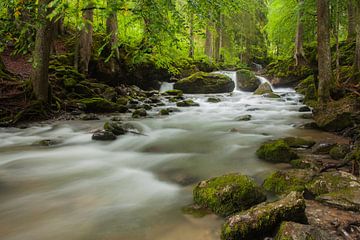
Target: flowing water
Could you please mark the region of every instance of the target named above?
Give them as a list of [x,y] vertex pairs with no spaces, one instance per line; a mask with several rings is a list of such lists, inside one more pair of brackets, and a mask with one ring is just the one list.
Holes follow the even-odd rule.
[[[98,121],[72,121],[38,125],[25,129],[10,128],[0,130],[0,238],[8,240],[26,240],[30,239],[43,240],[83,239],[158,240],[204,240],[219,239],[219,230],[223,220],[213,215],[202,218],[194,218],[181,213],[181,207],[191,203],[193,186],[186,184],[230,172],[239,172],[252,176],[260,182],[268,172],[281,166],[266,163],[256,158],[255,151],[261,143],[269,139],[296,134],[298,135],[324,137],[319,133],[308,130],[298,130],[295,126],[304,122],[298,110],[301,105],[298,100],[302,97],[287,89],[277,89],[282,98],[278,100],[269,99],[236,90],[231,94],[199,95],[188,95],[201,104],[201,107],[187,108],[166,117],[157,116],[158,109],[149,112],[154,117],[131,121],[143,130],[144,135],[128,135],[120,137],[115,142],[96,142],[91,140],[91,130],[101,127],[110,116]],[[60,144],[48,147],[40,146],[33,143],[44,139],[58,140]],[[235,121],[236,116],[251,114],[253,120],[245,122]],[[223,101],[216,104],[205,102],[208,96],[217,96]],[[227,72],[231,77],[235,78],[234,73]]]

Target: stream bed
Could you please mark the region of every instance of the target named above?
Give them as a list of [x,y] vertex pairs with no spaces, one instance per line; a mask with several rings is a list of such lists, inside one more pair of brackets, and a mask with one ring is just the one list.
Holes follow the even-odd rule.
[[[294,135],[315,139],[325,139],[329,137],[326,133],[296,128],[307,121],[297,110],[303,105],[298,101],[302,98],[291,89],[275,89],[282,99],[269,99],[236,90],[231,94],[186,95],[202,105],[200,107],[182,108],[180,112],[165,116],[158,116],[159,108],[149,111],[150,118],[129,121],[141,128],[144,135],[125,135],[112,142],[96,142],[91,140],[91,131],[101,127],[111,116],[105,116],[99,121],[61,121],[34,125],[26,129],[10,128],[0,130],[0,238],[5,240],[61,240],[65,239],[74,240],[131,240],[206,240],[219,239],[220,226],[223,220],[213,214],[200,219],[182,214],[181,208],[192,202],[192,184],[204,179],[231,172],[239,172],[252,176],[260,183],[266,175],[273,170],[285,166],[266,163],[257,159],[255,152],[262,142],[274,138]],[[59,144],[48,147],[33,144],[44,139],[58,140]],[[235,121],[236,117],[248,114],[252,116],[251,121]],[[221,98],[221,103],[210,103],[206,101],[209,96]],[[235,73],[226,73],[233,77]],[[166,107],[176,105],[169,103]]]

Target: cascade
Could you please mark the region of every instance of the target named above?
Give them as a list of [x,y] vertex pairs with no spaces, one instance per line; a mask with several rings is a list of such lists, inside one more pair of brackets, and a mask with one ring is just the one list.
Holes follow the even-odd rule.
[[169,90],[173,90],[174,88],[174,83],[164,82],[163,81],[160,88],[160,92],[165,92]]

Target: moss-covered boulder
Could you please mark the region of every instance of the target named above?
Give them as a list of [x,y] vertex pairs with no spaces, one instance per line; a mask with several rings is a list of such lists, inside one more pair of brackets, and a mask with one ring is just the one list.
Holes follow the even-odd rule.
[[250,121],[252,118],[252,116],[247,114],[248,115],[242,115],[235,118],[235,121]]
[[330,143],[322,142],[317,144],[313,147],[312,152],[314,154],[329,154],[330,150],[337,145],[334,143]]
[[332,147],[330,151],[329,150],[329,155],[330,155],[332,159],[336,160],[340,160],[345,158],[345,157],[350,151],[350,146],[346,144],[337,144],[336,146]]
[[359,186],[355,186],[353,187],[352,187],[341,189],[337,191],[324,194],[320,195],[316,197],[316,200],[325,204],[328,205],[344,210],[356,211],[360,212],[360,188]]
[[257,95],[269,94],[273,93],[272,89],[270,84],[265,82],[266,83],[262,83],[255,91],[254,94]]
[[261,145],[259,149],[256,151],[256,155],[261,159],[267,161],[276,163],[283,162],[287,163],[294,159],[298,159],[298,156],[290,147],[284,140],[280,139],[279,140],[275,140],[267,142]]
[[103,98],[85,98],[78,101],[85,106],[85,111],[88,112],[110,112],[117,111],[118,109],[117,105],[114,103],[107,100]]
[[235,89],[235,84],[231,78],[227,76],[220,74],[199,72],[194,74],[175,83],[174,88],[180,90],[181,90],[185,93],[196,94],[219,93],[224,93],[231,92]]
[[312,178],[314,174],[311,170],[297,169],[291,169],[289,170],[280,170],[275,172],[265,179],[263,185],[264,189],[271,192],[278,194],[286,194],[292,191],[301,191],[305,190],[305,186]]
[[289,222],[285,221],[281,225],[276,235],[274,240],[328,240],[333,238],[329,233],[314,226],[297,223],[293,222]]
[[127,133],[127,130],[122,123],[118,122],[117,122],[109,121],[111,122],[106,122],[104,125],[104,130],[111,132],[115,135],[117,136],[119,135],[123,135]]
[[261,83],[261,82],[255,75],[252,71],[244,69],[237,71],[236,75],[239,89],[243,91],[252,92],[253,92],[258,88]]
[[134,118],[138,118],[145,117],[147,116],[147,113],[145,109],[143,108],[139,108],[141,109],[137,109],[132,113],[132,117]]
[[159,115],[170,115],[170,111],[167,109],[162,109],[159,111]]
[[98,141],[111,141],[116,140],[117,137],[111,132],[109,131],[104,130],[100,131],[96,131],[92,136],[92,139]]
[[293,137],[287,137],[283,138],[284,141],[289,147],[294,148],[309,148],[313,147],[316,143],[315,141],[309,140],[303,138]]
[[183,95],[183,91],[175,89],[171,90],[169,90],[163,93],[164,95],[173,96],[182,97]]
[[303,223],[307,222],[305,214],[305,201],[300,192],[291,192],[285,197],[275,202],[262,204],[256,206],[248,210],[230,216],[222,226],[221,237],[222,240],[247,240],[262,239],[266,236],[270,235],[283,221],[291,221]]
[[258,203],[265,201],[266,197],[261,188],[250,177],[239,174],[230,174],[218,177],[217,177],[198,183],[193,192],[194,202],[199,205],[211,209],[215,213],[223,216],[227,216],[235,212],[247,209]]
[[193,101],[194,100],[189,99],[187,100],[181,101],[176,103],[177,106],[180,107],[196,107],[200,106],[200,104]]
[[221,99],[216,97],[209,97],[207,100],[207,102],[212,103],[217,103],[221,102]]

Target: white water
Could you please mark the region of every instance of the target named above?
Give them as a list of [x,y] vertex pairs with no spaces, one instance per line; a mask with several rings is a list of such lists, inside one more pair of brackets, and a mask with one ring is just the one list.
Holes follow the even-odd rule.
[[[219,232],[222,219],[212,215],[199,219],[192,218],[181,213],[181,207],[190,203],[192,198],[192,186],[183,186],[178,183],[178,179],[188,178],[196,181],[231,172],[240,172],[253,176],[260,181],[264,174],[279,166],[266,163],[256,158],[255,151],[261,143],[269,139],[293,134],[297,130],[292,126],[306,121],[299,118],[300,96],[293,92],[280,91],[281,100],[269,99],[238,91],[231,94],[197,95],[189,96],[202,105],[197,108],[188,108],[167,117],[159,117],[157,108],[150,112],[153,117],[133,122],[143,129],[145,135],[127,135],[106,143],[92,141],[90,130],[101,127],[107,118],[91,122],[75,121],[41,125],[25,129],[0,129],[0,239],[13,240],[25,240],[29,239],[44,240],[52,239],[89,240],[95,239],[146,240],[204,240],[219,239]],[[40,139],[57,139],[63,143],[52,147],[43,147],[32,144]],[[247,122],[233,121],[236,117],[244,114],[252,114],[252,120]],[[206,103],[208,96],[217,96],[223,100],[219,104]],[[230,76],[234,79],[236,74],[228,72]],[[236,132],[230,132],[234,127]]]
[[270,81],[264,77],[260,76],[256,76],[260,81],[263,85],[263,83],[267,83],[272,87],[270,88],[274,91],[276,91],[273,87]]
[[173,90],[174,88],[174,83],[164,82],[163,81],[160,88],[160,92],[165,92],[169,90]]

